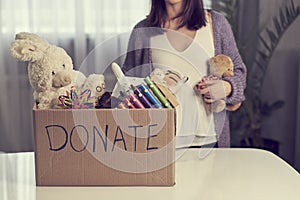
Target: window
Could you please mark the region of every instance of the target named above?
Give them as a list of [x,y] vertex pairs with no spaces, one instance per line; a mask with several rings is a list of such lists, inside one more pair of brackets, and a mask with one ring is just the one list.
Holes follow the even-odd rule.
[[100,32],[111,33],[115,32],[115,33],[127,31],[140,19],[144,18],[149,11],[149,1],[125,0],[87,0],[83,1],[67,0],[62,1],[60,0],[22,0],[0,0],[0,14],[1,32],[4,33],[25,31],[43,33],[50,33],[71,34],[77,31],[91,34],[95,34]]

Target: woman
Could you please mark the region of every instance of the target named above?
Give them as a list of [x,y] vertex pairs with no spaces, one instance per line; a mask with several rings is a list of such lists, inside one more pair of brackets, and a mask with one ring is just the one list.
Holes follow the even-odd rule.
[[[224,16],[214,11],[204,9],[202,0],[152,0],[152,4],[150,14],[143,20],[136,25],[131,35],[128,47],[128,52],[122,69],[130,75],[139,76],[143,77],[150,74],[154,69],[153,60],[157,59],[158,54],[151,49],[151,43],[157,39],[153,39],[165,34],[169,41],[177,52],[183,52],[191,46],[193,42],[199,41],[203,47],[207,48],[207,52],[212,56],[222,54],[229,56],[232,60],[234,64],[234,76],[225,78],[222,80],[215,80],[207,82],[207,84],[202,86],[199,92],[205,97],[203,101],[212,102],[219,99],[226,98],[227,105],[239,105],[244,99],[244,90],[246,86],[246,68],[239,54],[231,28]],[[228,115],[224,119],[224,113],[214,113],[214,124],[218,142],[218,147],[230,147],[230,132]],[[174,31],[191,39],[178,39]],[[167,29],[167,31],[158,31],[161,29],[149,29],[149,27],[154,27]],[[193,55],[197,55],[196,51]]]

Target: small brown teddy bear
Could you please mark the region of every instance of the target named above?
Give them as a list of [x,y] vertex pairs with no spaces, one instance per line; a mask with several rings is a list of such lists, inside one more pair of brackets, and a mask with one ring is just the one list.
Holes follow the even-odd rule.
[[[213,57],[208,61],[209,65],[209,76],[205,76],[196,86],[196,90],[198,91],[203,88],[201,88],[201,84],[206,81],[209,80],[219,80],[225,77],[230,77],[234,75],[234,65],[230,57],[229,57],[225,55],[221,54],[214,57]],[[229,111],[234,111],[238,109],[241,105],[241,104],[226,106],[226,102],[222,99],[209,104],[210,109],[214,112],[218,113],[224,110],[225,109]]]

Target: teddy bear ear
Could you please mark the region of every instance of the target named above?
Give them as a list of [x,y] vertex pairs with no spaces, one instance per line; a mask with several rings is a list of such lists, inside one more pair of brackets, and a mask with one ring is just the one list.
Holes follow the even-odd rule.
[[99,77],[102,81],[103,80],[105,79],[105,76],[102,74],[100,74]]
[[216,62],[217,58],[217,56],[210,58],[210,60],[212,63]]
[[48,40],[46,40],[37,35],[33,33],[23,32],[21,32],[17,34],[16,33],[15,40],[29,40],[35,43],[39,43],[44,45],[46,46],[50,44],[46,41]]
[[41,46],[40,45],[28,40],[17,40],[13,42],[10,47],[10,51],[13,57],[21,61],[28,61],[33,62],[42,59],[43,55],[43,53],[39,46]]

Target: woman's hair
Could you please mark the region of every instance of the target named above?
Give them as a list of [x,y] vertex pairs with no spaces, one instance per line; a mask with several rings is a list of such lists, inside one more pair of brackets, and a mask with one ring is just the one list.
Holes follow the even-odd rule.
[[[179,18],[180,20],[179,24],[178,29],[186,25],[188,29],[193,30],[197,30],[204,26],[206,26],[206,22],[205,13],[202,0],[183,0],[182,11],[176,16],[173,19]],[[166,5],[165,0],[151,0],[152,3],[151,8],[150,14],[147,16],[147,20],[150,25],[155,27],[159,27],[166,22],[167,14]]]

